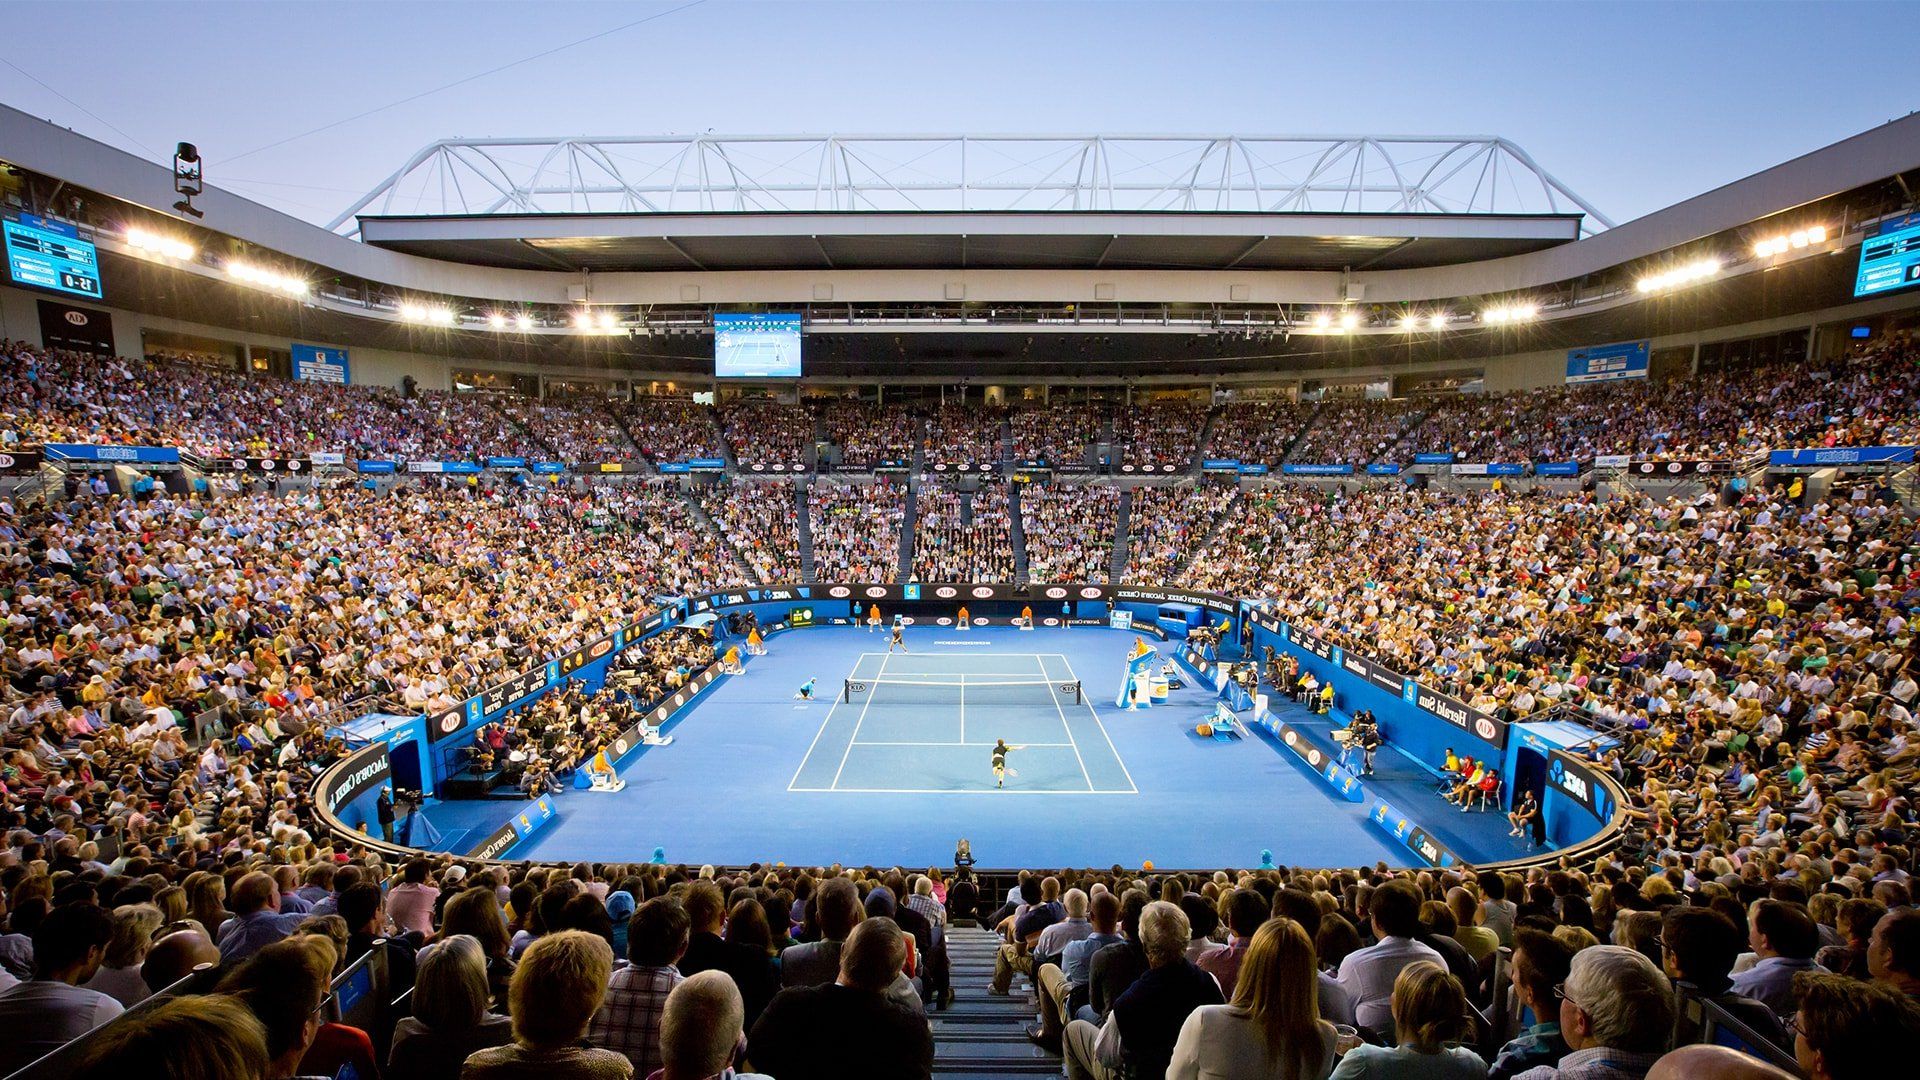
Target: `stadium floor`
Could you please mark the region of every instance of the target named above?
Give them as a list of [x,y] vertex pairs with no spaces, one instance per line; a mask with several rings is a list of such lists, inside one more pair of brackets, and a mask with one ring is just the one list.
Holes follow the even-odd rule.
[[[908,628],[909,654],[886,657],[884,637],[853,627],[821,627],[775,635],[742,676],[725,678],[669,730],[675,742],[634,755],[620,770],[626,790],[610,794],[569,789],[556,798],[557,820],[510,854],[510,858],[641,862],[659,845],[671,862],[948,865],[958,837],[967,837],[982,866],[1154,865],[1164,868],[1256,865],[1264,848],[1284,865],[1412,864],[1411,855],[1365,820],[1365,805],[1339,801],[1292,756],[1258,735],[1221,742],[1191,733],[1211,713],[1212,697],[1192,688],[1174,690],[1167,705],[1133,713],[1113,707],[1132,634],[1105,629]],[[1481,860],[1517,856],[1499,814],[1460,815],[1428,795],[1409,764],[1384,797],[1418,816],[1431,817],[1463,858]],[[462,828],[481,836],[500,821],[507,803],[438,803],[428,813],[451,841]],[[1000,737],[1028,748],[1012,753],[1006,789],[994,787],[989,748]],[[849,703],[838,699],[849,676],[869,685]],[[794,693],[808,678],[818,678],[816,701],[797,701]],[[1060,686],[1078,676],[1085,704],[1076,705]],[[1305,709],[1281,700],[1283,719],[1305,719]]]

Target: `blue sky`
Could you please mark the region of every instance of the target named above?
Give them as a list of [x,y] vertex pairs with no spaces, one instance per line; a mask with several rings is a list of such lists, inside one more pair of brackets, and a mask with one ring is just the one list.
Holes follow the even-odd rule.
[[1494,134],[1512,139],[1573,189],[1618,220],[1628,220],[1920,108],[1920,84],[1899,68],[1863,62],[1876,43],[1911,33],[1913,8],[1903,4],[1673,3],[757,3],[716,0],[261,153],[248,150],[686,3],[8,3],[8,27],[0,57],[71,98],[72,104],[1,63],[0,101],[156,160],[182,138],[199,144],[210,181],[310,220],[326,221],[431,139],[463,135],[969,131]]

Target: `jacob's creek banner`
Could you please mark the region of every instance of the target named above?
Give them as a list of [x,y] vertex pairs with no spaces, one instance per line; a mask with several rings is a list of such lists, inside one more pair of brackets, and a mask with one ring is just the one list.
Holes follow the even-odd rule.
[[339,816],[341,810],[387,782],[391,776],[388,749],[386,742],[377,742],[351,755],[340,767],[333,782],[322,794],[322,807],[326,812]]
[[557,816],[550,796],[543,796],[519,808],[517,812],[476,846],[467,852],[467,858],[487,860],[499,858],[518,842],[527,838],[553,820]]

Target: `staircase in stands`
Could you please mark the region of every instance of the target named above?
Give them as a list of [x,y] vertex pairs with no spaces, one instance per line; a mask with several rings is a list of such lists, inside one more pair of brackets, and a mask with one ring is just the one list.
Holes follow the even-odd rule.
[[1130,518],[1134,495],[1133,488],[1123,488],[1117,510],[1113,544],[1110,559],[1108,582],[1119,583],[1122,579],[1128,562],[1130,545]]
[[796,534],[801,571],[801,581],[808,583],[817,581],[812,533],[808,482],[804,478],[793,481],[797,512],[796,523]]
[[1025,1028],[1038,1016],[1031,983],[1025,976],[1016,976],[1010,996],[1001,997],[988,995],[999,938],[986,928],[954,926],[948,929],[946,940],[955,999],[945,1010],[929,1010],[935,1043],[934,1080],[996,1080],[1060,1074],[1061,1058],[1026,1039]]
[[1010,524],[1009,540],[1014,560],[1014,582],[1019,585],[1030,583],[1030,561],[1026,544],[1021,497],[1021,485],[1008,482],[1007,489]]
[[899,539],[899,564],[896,580],[907,581],[913,578],[914,564],[914,534],[916,518],[916,500],[917,480],[905,484],[902,503],[901,535]]

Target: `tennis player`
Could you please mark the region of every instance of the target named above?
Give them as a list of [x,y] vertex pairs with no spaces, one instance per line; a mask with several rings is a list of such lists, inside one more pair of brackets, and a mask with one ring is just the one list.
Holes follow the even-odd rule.
[[810,677],[806,682],[802,684],[795,696],[796,698],[801,700],[810,701],[814,699],[815,688],[817,681],[817,677]]
[[904,642],[904,623],[901,616],[896,615],[891,630],[887,651],[890,655],[897,645],[904,654],[909,652]]
[[1006,761],[1007,754],[1011,751],[1025,749],[1025,745],[1017,745],[1011,746],[1005,743],[1004,739],[998,739],[992,753],[992,767],[996,780],[996,788],[1003,788],[1005,779],[1009,774],[1017,778],[1018,773],[1007,766]]

